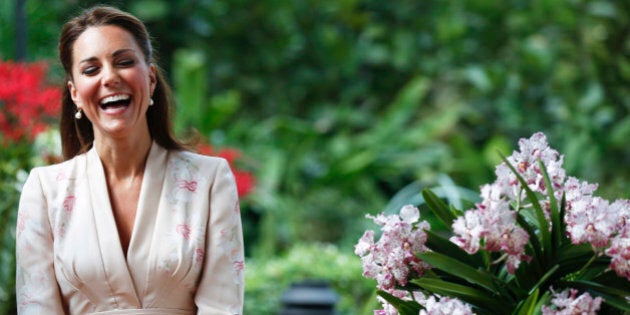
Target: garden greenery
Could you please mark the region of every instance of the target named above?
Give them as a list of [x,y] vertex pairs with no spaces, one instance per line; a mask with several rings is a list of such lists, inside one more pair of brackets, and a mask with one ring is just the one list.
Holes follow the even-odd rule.
[[[75,6],[63,1],[26,0],[28,38],[27,49],[30,61],[48,61],[50,78],[62,86],[63,74],[55,59],[57,39],[62,23],[81,9],[97,3],[114,4],[146,20],[159,54],[159,64],[169,74],[179,104],[176,110],[176,130],[185,135],[192,127],[218,151],[227,146],[241,150],[239,165],[254,174],[257,188],[242,201],[247,256],[262,261],[275,258],[302,242],[327,242],[348,253],[368,224],[356,218],[385,209],[391,197],[412,182],[432,187],[446,175],[463,187],[476,187],[493,179],[490,167],[500,162],[495,151],[509,152],[516,139],[541,129],[566,157],[564,168],[573,175],[602,184],[601,195],[618,198],[627,186],[630,170],[622,167],[630,155],[627,140],[630,136],[630,97],[626,82],[630,81],[627,38],[630,24],[630,3],[612,0],[581,0],[437,1],[394,0],[250,1],[86,0]],[[40,155],[27,147],[2,151],[3,185],[3,218],[12,223],[18,193],[9,183],[17,180],[17,171],[31,169],[30,155]],[[13,60],[15,55],[15,1],[0,2],[0,60]],[[11,246],[2,248],[2,257],[13,257]],[[12,293],[10,276],[0,287]],[[9,230],[2,242],[12,244]]]

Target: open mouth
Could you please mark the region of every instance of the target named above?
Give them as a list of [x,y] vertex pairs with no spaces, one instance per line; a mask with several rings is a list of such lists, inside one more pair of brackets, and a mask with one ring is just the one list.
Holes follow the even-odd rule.
[[119,94],[117,95],[109,96],[105,98],[101,101],[100,105],[103,110],[120,108],[129,106],[129,105],[131,101],[131,96],[127,94]]

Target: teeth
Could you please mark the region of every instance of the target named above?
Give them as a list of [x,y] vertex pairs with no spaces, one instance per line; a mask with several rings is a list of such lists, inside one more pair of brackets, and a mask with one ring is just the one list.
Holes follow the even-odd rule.
[[113,102],[115,102],[123,100],[129,100],[130,96],[126,94],[121,94],[117,95],[109,96],[105,98],[101,101],[101,103],[102,105]]

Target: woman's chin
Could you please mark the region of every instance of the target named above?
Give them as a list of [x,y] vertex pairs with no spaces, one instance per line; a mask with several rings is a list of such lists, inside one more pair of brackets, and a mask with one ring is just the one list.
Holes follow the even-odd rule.
[[126,120],[122,119],[109,119],[108,121],[103,123],[98,127],[100,135],[105,138],[118,139],[129,139],[129,136],[133,134],[139,133],[140,131],[137,125],[133,124]]

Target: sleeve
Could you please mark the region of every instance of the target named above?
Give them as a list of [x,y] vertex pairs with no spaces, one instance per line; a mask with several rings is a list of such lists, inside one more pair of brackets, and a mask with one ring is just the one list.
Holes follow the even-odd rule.
[[244,252],[242,228],[237,191],[234,177],[226,161],[222,159],[215,180],[211,187],[210,196],[210,207],[209,220],[206,235],[206,244],[204,264],[202,273],[195,300],[199,315],[215,315],[222,314],[229,315],[242,314],[244,293]]
[[18,216],[16,228],[16,293],[18,314],[64,314],[60,293],[53,266],[53,239],[51,227],[47,211],[47,204],[36,168],[30,174],[23,188],[19,203]]

